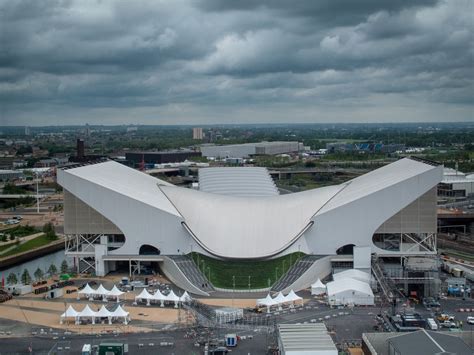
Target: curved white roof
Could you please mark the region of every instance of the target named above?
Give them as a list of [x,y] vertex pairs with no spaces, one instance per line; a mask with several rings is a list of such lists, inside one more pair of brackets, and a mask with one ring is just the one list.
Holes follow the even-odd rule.
[[334,274],[333,277],[334,280],[338,280],[346,278],[350,278],[358,280],[364,282],[369,283],[371,279],[371,275],[368,273],[355,269],[348,269],[350,270],[345,270]]
[[199,190],[205,192],[244,197],[255,197],[274,196],[280,194],[266,168],[256,167],[214,167],[212,168],[203,168],[199,170]]
[[271,256],[290,246],[304,230],[310,225],[312,216],[330,199],[340,191],[344,186],[333,186],[292,194],[269,197],[249,197],[245,198],[208,193],[187,189],[165,186],[160,187],[183,217],[187,226],[203,248],[215,255],[232,258],[251,258]]
[[369,295],[373,296],[373,292],[368,283],[364,282],[355,279],[345,278],[326,283],[326,287],[328,296],[336,295],[341,292],[348,291],[355,291]]
[[179,216],[179,214],[173,206],[163,194],[158,189],[157,185],[169,186],[173,185],[151,176],[113,161],[108,161],[100,163],[87,165],[76,168],[65,169],[65,173],[70,174],[131,198],[138,200],[153,207],[158,208],[171,214]]

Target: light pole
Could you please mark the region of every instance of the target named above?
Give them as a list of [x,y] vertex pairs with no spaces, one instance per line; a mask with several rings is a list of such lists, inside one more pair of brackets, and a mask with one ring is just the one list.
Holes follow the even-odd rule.
[[250,283],[251,277],[249,274],[248,279],[248,288],[250,293],[250,289],[251,281]]
[[210,268],[211,267],[207,266],[208,274],[208,278],[209,282],[211,282],[210,273]]
[[201,261],[202,272],[205,273],[205,262],[206,261],[202,260]]
[[41,213],[40,212],[39,205],[39,174],[37,171],[36,176],[36,192],[37,208],[37,214]]
[[278,269],[280,268],[276,267],[275,272],[275,282],[277,282],[278,278]]
[[234,307],[234,300],[235,284],[235,276],[232,276],[233,280],[233,285],[232,300],[232,307]]
[[285,271],[285,264],[286,260],[283,260],[283,262],[282,275]]

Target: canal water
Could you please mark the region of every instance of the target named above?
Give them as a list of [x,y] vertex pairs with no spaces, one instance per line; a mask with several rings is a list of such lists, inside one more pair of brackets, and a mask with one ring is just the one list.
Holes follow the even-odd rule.
[[54,264],[60,273],[60,269],[61,263],[65,260],[68,262],[69,266],[73,266],[73,259],[65,257],[65,253],[64,250],[59,250],[59,251],[34,259],[28,261],[11,267],[0,271],[0,279],[2,274],[6,280],[10,273],[15,273],[19,279],[24,270],[27,269],[29,272],[32,278],[34,278],[33,274],[37,269],[38,267],[42,269],[45,274],[49,268],[51,264]]

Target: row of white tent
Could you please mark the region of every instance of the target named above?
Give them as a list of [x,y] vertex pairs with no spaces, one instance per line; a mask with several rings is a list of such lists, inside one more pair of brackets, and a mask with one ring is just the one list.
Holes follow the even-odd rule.
[[112,289],[108,291],[101,283],[97,289],[94,289],[87,283],[85,287],[81,290],[78,291],[77,299],[79,300],[80,299],[80,295],[85,295],[88,299],[92,301],[94,297],[101,297],[105,301],[110,297],[115,298],[118,303],[119,301],[119,297],[125,292],[120,291],[115,284]]
[[152,295],[145,287],[140,294],[135,297],[135,306],[138,301],[146,301],[146,305],[149,306],[152,301],[155,302],[160,301],[160,307],[164,307],[164,302],[174,302],[174,307],[178,309],[178,304],[181,302],[188,302],[192,300],[191,296],[185,291],[182,296],[177,296],[172,289],[169,294],[165,295],[158,290],[157,290]]
[[117,319],[122,319],[124,324],[128,324],[130,320],[129,312],[125,311],[119,304],[114,311],[109,311],[103,304],[99,311],[95,311],[87,304],[82,311],[76,311],[71,304],[64,313],[60,317],[60,323],[63,324],[63,321],[68,319],[74,319],[75,324],[80,324],[82,319],[90,319],[93,325],[95,324],[95,320],[101,318],[107,318],[109,324],[112,324],[112,320]]
[[350,269],[334,274],[333,278],[334,281],[329,282],[325,285],[318,279],[315,283],[311,285],[311,295],[319,295],[326,294],[329,304],[334,305],[346,305],[350,304],[357,305],[374,305],[374,295],[370,286],[371,278],[371,274],[355,269]]
[[292,290],[285,296],[280,291],[273,299],[269,293],[265,298],[257,299],[257,306],[262,306],[267,307],[267,313],[269,313],[272,306],[277,306],[279,311],[282,309],[282,305],[287,304],[294,307],[295,302],[303,302],[303,298],[299,296]]

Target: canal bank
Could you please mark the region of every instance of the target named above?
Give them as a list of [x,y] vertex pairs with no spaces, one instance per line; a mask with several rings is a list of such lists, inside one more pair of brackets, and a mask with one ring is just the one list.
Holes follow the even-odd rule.
[[[66,258],[64,254],[64,239],[60,237],[60,239],[49,244],[38,248],[3,258],[0,258],[0,273],[7,277],[12,272],[16,274],[22,272],[26,268],[31,274],[39,267],[45,271],[53,262],[58,267]],[[69,264],[71,260],[67,260]]]

